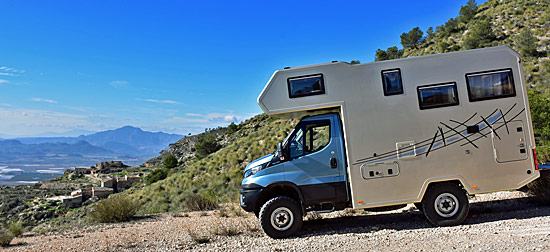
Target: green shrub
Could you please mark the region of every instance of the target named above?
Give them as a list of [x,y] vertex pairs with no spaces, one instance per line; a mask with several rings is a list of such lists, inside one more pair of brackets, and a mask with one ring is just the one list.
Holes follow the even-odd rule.
[[214,136],[214,135],[211,134],[199,139],[195,146],[196,150],[196,153],[197,157],[202,158],[206,157],[207,155],[212,153],[215,152],[221,148],[221,145],[218,144]]
[[238,130],[238,126],[233,122],[227,127],[227,133],[230,134],[231,134],[237,131]]
[[117,195],[113,195],[106,199],[100,200],[92,209],[89,213],[89,216],[94,220],[98,222],[105,223],[119,222],[126,221],[130,219],[134,216],[141,206],[139,201],[132,199],[126,195],[119,194]]
[[170,171],[166,168],[158,168],[154,170],[149,174],[145,177],[145,181],[147,185],[149,185],[156,182],[160,180],[164,180],[167,176],[169,172]]
[[14,236],[10,231],[2,228],[0,228],[0,247],[5,247],[9,245],[12,240],[13,240]]
[[213,198],[205,195],[195,194],[190,194],[186,196],[184,206],[187,210],[195,211],[199,211],[212,210],[218,208],[217,204]]
[[19,237],[23,232],[24,228],[22,223],[20,222],[12,222],[9,226],[8,228],[11,233],[16,237]]
[[178,165],[178,161],[175,156],[171,155],[169,155],[164,159],[163,163],[163,167],[168,169],[176,167]]

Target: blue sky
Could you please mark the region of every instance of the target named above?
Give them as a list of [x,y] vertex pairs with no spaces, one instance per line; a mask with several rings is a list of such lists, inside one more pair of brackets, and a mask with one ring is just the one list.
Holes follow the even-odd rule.
[[130,125],[148,130],[183,134],[201,132],[205,129],[243,120],[262,112],[255,100],[273,72],[284,67],[320,63],[335,60],[344,61],[359,60],[364,63],[373,61],[375,50],[396,45],[400,47],[400,34],[418,26],[424,31],[431,26],[435,27],[458,15],[459,9],[467,1],[218,1],[23,1],[0,1],[0,91],[0,136],[31,136],[48,132],[87,131],[100,131]]

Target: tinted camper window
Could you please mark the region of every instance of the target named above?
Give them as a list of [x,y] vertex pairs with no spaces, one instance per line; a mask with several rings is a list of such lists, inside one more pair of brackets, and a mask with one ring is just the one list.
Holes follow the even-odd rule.
[[382,78],[384,94],[386,96],[399,94],[403,94],[403,88],[400,71],[399,69],[392,69],[388,70],[384,70],[380,73],[382,73]]
[[499,70],[495,71],[485,72],[466,74],[466,79],[468,88],[469,100],[471,101],[475,101],[508,97],[515,96],[515,90],[513,78],[511,69],[506,69],[504,70]]
[[439,107],[451,106],[459,104],[457,88],[456,83],[452,82],[453,83],[448,83],[429,85],[421,86],[417,87],[418,97],[419,101],[420,109],[427,109]]
[[323,76],[322,74],[315,74],[317,75],[312,75],[296,77],[288,78],[287,82],[288,82],[289,97],[292,98],[307,96],[323,94],[325,93],[325,89],[324,85]]

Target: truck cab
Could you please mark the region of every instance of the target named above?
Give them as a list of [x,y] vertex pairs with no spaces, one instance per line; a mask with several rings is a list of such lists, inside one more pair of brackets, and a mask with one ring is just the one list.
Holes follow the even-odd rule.
[[[290,202],[294,201],[300,210],[294,214],[288,207],[279,214],[272,217],[281,220],[285,218],[296,221],[303,215],[308,211],[330,211],[343,209],[349,205],[348,186],[346,172],[346,166],[342,126],[338,113],[329,113],[304,117],[296,126],[283,142],[279,144],[277,150],[274,154],[263,157],[251,163],[245,168],[241,194],[241,207],[247,211],[254,212],[261,220],[266,214],[273,215],[262,210],[262,206],[276,195]],[[284,222],[278,226],[274,224],[274,230],[278,228],[285,232],[284,227],[291,226]],[[271,225],[272,221],[270,219],[267,224]]]

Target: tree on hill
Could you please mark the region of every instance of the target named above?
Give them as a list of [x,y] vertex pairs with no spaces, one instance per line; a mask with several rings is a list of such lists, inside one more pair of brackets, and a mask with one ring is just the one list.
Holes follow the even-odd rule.
[[432,37],[434,32],[434,28],[433,27],[429,27],[426,31],[427,37],[430,38]]
[[398,49],[396,46],[391,47],[387,48],[387,50],[378,49],[376,52],[375,59],[375,61],[382,61],[386,60],[397,59],[401,58],[403,54],[403,50]]
[[229,125],[228,125],[227,129],[227,133],[231,134],[232,133],[236,132],[238,130],[238,126],[233,122]]
[[469,49],[481,48],[486,46],[490,46],[492,41],[496,40],[496,37],[493,32],[491,21],[483,20],[473,25],[473,26],[468,33],[464,41],[464,48]]
[[358,60],[353,60],[349,63],[353,65],[354,64],[360,64],[360,61]]
[[528,28],[524,28],[521,32],[517,38],[516,43],[517,48],[521,51],[519,52],[524,56],[537,56],[537,46],[536,48],[537,39]]
[[209,154],[215,152],[221,148],[221,145],[218,144],[214,136],[214,135],[210,134],[202,138],[200,138],[195,146],[197,158],[203,158],[207,156]]
[[171,155],[169,155],[164,159],[163,163],[163,167],[168,169],[176,167],[178,165],[178,161],[175,156]]
[[421,31],[419,27],[415,27],[410,31],[406,33],[404,33],[400,36],[401,40],[401,44],[402,44],[404,48],[411,48],[418,49],[418,45],[422,40],[423,36],[423,32]]
[[458,21],[462,23],[466,24],[471,20],[473,19],[477,11],[478,4],[474,1],[476,0],[469,0],[466,4],[465,6],[461,6],[459,13]]

